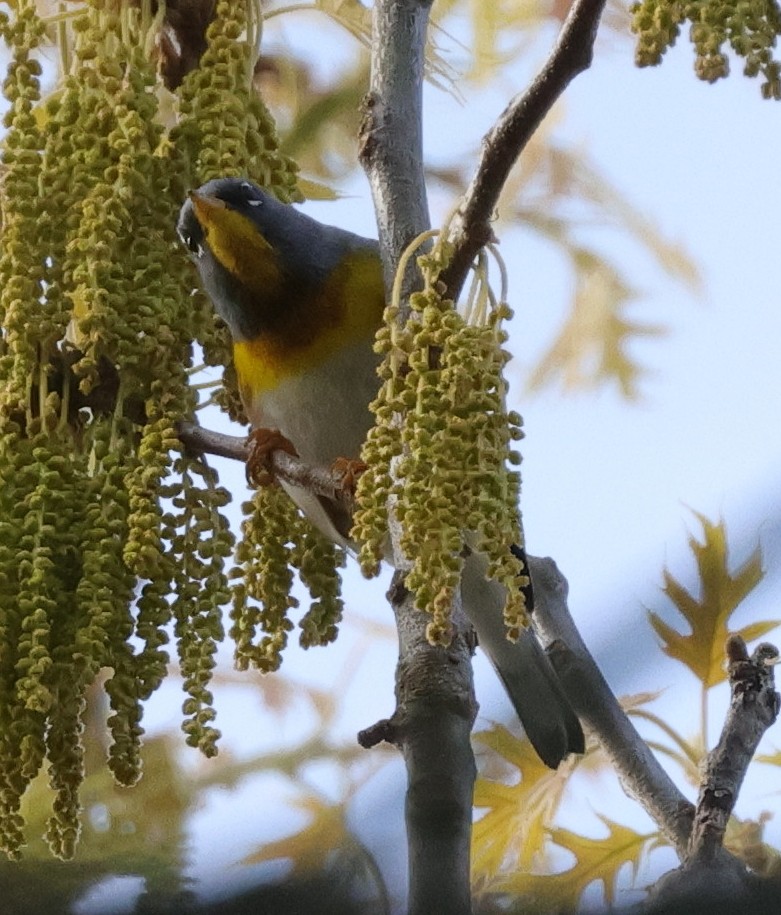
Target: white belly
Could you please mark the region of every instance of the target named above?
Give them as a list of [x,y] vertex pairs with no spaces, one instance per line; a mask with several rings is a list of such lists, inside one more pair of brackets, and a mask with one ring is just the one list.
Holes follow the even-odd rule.
[[[379,388],[379,379],[376,373],[379,358],[372,351],[370,342],[366,341],[348,348],[331,357],[327,363],[309,370],[303,377],[288,377],[272,391],[265,393],[246,408],[252,427],[277,429],[291,442],[304,462],[313,466],[330,466],[336,458],[358,459],[361,447],[373,422],[369,407]],[[315,525],[331,538],[344,545],[344,539],[336,533],[318,499],[304,490],[283,484],[289,494]]]
[[304,462],[317,466],[330,465],[338,456],[356,460],[372,422],[369,404],[376,395],[379,385],[376,369],[379,359],[371,350],[371,343],[366,341],[335,354],[324,364],[307,370],[306,375],[286,378],[273,390],[265,393],[251,405],[247,405],[248,416],[253,427],[277,429],[293,444]]

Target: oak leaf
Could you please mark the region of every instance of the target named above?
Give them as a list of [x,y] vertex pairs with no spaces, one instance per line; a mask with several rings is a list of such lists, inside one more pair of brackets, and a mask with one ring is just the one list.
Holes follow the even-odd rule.
[[725,643],[729,635],[739,635],[746,643],[757,639],[778,625],[778,621],[758,621],[737,629],[730,628],[729,621],[736,608],[763,578],[761,547],[757,547],[734,574],[730,572],[726,532],[723,521],[713,525],[704,515],[694,512],[702,527],[703,542],[690,535],[689,545],[694,555],[699,581],[699,597],[695,597],[666,568],[663,573],[664,591],[692,630],[686,635],[664,621],[657,613],[649,612],[649,621],[660,638],[664,652],[688,666],[707,689],[726,680],[725,657]]
[[478,882],[488,883],[505,868],[528,868],[539,862],[544,854],[547,832],[558,809],[570,775],[576,763],[574,756],[554,771],[543,764],[527,739],[516,736],[503,726],[495,724],[488,730],[475,735],[475,741],[493,750],[521,777],[512,785],[478,777],[473,801],[477,808],[485,808],[487,812],[474,824],[472,846],[473,872]]
[[634,879],[644,855],[654,847],[658,837],[657,832],[641,834],[606,817],[599,816],[610,832],[603,838],[592,838],[561,828],[550,830],[550,838],[553,843],[571,853],[575,859],[574,865],[567,870],[553,875],[545,875],[519,872],[511,875],[501,883],[501,890],[534,898],[536,906],[574,912],[580,898],[587,887],[595,881],[602,883],[607,904],[612,905],[615,899],[619,871],[630,863]]

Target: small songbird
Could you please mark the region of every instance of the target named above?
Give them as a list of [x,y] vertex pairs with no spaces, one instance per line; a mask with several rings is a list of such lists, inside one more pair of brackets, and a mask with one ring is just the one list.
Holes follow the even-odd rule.
[[[181,211],[177,228],[198,269],[203,287],[232,334],[235,363],[243,405],[254,430],[264,436],[269,447],[286,447],[312,466],[329,466],[338,460],[356,461],[373,419],[368,406],[379,390],[378,357],[373,350],[374,335],[381,323],[385,302],[382,266],[377,242],[317,221],[242,178],[214,179],[190,194]],[[464,607],[479,639],[500,677],[536,752],[553,769],[570,753],[584,752],[583,732],[548,659],[531,631],[524,631],[516,643],[507,640],[502,612],[505,592],[498,583],[486,580],[483,558],[476,554],[466,560],[462,589]],[[348,548],[349,519],[340,505],[285,482],[281,483],[312,522],[335,541]]]

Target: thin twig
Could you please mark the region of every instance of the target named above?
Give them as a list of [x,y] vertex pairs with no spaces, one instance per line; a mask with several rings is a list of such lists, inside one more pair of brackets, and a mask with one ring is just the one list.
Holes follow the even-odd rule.
[[[353,510],[353,495],[350,487],[344,487],[344,474],[325,468],[311,466],[295,456],[281,449],[270,451],[269,459],[275,479],[299,486],[316,495],[332,499],[344,505],[349,511]],[[250,454],[250,449],[246,438],[215,432],[193,423],[180,423],[179,436],[186,449],[199,453],[213,455],[246,462]]]
[[480,249],[493,238],[491,223],[499,197],[511,169],[543,119],[574,77],[588,68],[592,60],[594,43],[605,0],[574,0],[547,61],[527,90],[513,98],[495,124],[483,139],[480,157],[476,171],[451,224],[450,240],[454,245],[451,261],[442,277],[450,297],[457,298],[471,265]]

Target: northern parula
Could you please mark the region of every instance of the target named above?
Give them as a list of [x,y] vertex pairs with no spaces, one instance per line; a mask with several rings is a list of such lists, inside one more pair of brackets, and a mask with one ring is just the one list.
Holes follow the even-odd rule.
[[[235,362],[244,408],[254,429],[272,429],[281,442],[288,441],[304,462],[327,467],[339,459],[356,460],[373,419],[368,408],[380,387],[373,343],[386,304],[378,242],[318,222],[242,178],[214,179],[192,193],[182,208],[177,229],[197,265],[203,287],[232,334]],[[546,764],[554,769],[570,752],[584,752],[583,731],[549,662],[532,632],[525,630],[516,642],[508,641],[502,615],[503,587],[484,578],[485,563],[475,554],[467,559],[462,586],[464,607],[511,700],[533,746]],[[341,508],[298,487],[282,484],[315,525],[340,544],[348,546],[349,521]]]

